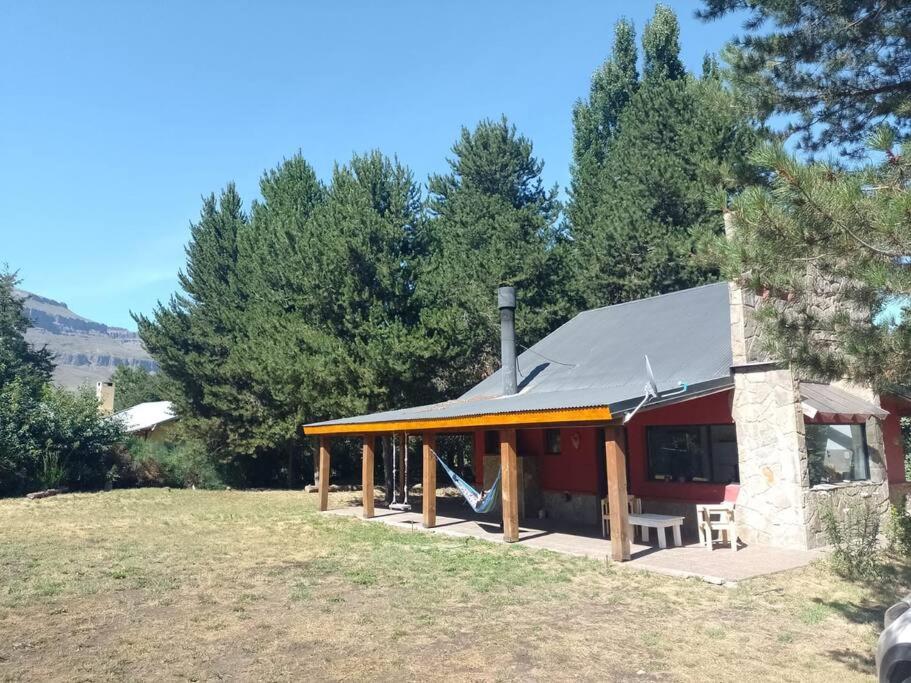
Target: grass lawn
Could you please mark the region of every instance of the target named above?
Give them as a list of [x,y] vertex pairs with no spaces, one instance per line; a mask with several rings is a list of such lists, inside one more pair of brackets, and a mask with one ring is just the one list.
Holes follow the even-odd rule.
[[[904,573],[869,589],[834,578],[823,565],[740,583],[732,588],[638,572],[598,562],[517,547],[396,529],[315,513],[316,495],[293,492],[213,492],[146,489],[60,496],[36,501],[0,500],[0,680],[177,679],[352,680],[456,678],[464,680],[546,679],[657,680],[868,680],[882,611],[903,589]],[[354,501],[357,494],[332,494],[334,507]]]

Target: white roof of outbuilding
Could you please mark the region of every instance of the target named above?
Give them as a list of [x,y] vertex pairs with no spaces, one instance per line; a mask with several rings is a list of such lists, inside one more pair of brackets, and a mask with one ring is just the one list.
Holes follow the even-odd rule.
[[153,428],[163,423],[171,421],[177,418],[173,410],[172,401],[158,401],[142,403],[114,414],[114,419],[119,419],[123,424],[126,432],[131,433]]

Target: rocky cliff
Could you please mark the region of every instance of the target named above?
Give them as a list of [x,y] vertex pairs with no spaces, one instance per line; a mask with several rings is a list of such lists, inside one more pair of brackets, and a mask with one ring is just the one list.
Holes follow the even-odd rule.
[[24,299],[25,311],[33,323],[26,336],[29,342],[37,346],[45,346],[55,354],[56,368],[54,378],[59,385],[74,387],[84,383],[94,385],[96,381],[108,379],[117,365],[141,366],[153,371],[158,367],[144,349],[138,335],[126,329],[108,326],[77,315],[64,303],[19,290],[18,294]]

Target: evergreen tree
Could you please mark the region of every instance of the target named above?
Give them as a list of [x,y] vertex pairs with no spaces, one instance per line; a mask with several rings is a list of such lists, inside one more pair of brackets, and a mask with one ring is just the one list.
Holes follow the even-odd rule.
[[[261,200],[252,204],[250,228],[242,232],[239,239],[238,271],[244,286],[246,304],[239,333],[231,352],[228,365],[233,375],[243,376],[248,399],[238,403],[235,418],[244,427],[233,445],[238,452],[255,455],[277,472],[281,462],[287,462],[286,479],[291,486],[299,484],[299,463],[306,446],[299,426],[307,420],[315,398],[307,390],[313,359],[323,353],[319,335],[310,322],[310,313],[319,294],[307,269],[307,253],[320,239],[309,219],[325,198],[325,190],[312,168],[299,153],[263,175],[260,181]],[[317,373],[320,378],[328,377],[332,369],[322,369]]]
[[556,223],[559,209],[555,189],[545,190],[541,176],[543,163],[533,156],[532,143],[505,120],[481,122],[473,131],[463,128],[450,161],[450,174],[432,176],[429,183],[431,217],[427,226],[427,256],[418,279],[417,291],[422,310],[422,322],[430,341],[427,358],[438,396],[450,398],[459,394],[499,366],[499,327],[495,296],[498,285],[515,285],[520,309],[517,315],[517,339],[529,347],[567,317],[570,308],[562,295],[564,239]]
[[204,198],[199,222],[191,225],[191,239],[186,249],[187,267],[178,276],[182,292],[173,296],[167,305],[159,304],[151,318],[141,315],[134,316],[143,342],[164,372],[175,384],[174,404],[184,427],[200,435],[216,455],[226,457],[237,438],[237,408],[245,399],[246,383],[243,377],[231,375],[227,363],[241,324],[241,315],[245,304],[240,280],[237,273],[238,237],[248,224],[241,199],[233,184],[229,184],[217,200],[214,194]]
[[911,4],[904,0],[861,0],[837,3],[830,0],[704,0],[705,8],[697,14],[708,21],[736,12],[747,12],[746,35],[735,39],[725,54],[739,87],[749,92],[758,111],[765,117],[777,114],[787,116],[786,134],[799,133],[802,147],[812,152],[839,145],[843,152],[863,155],[863,141],[879,124],[890,123],[903,139],[911,132]]
[[98,488],[104,484],[105,476],[113,464],[111,457],[113,447],[122,437],[120,425],[101,416],[93,392],[85,388],[77,392],[53,387],[50,382],[53,366],[51,356],[45,349],[35,349],[24,338],[30,322],[24,314],[23,301],[15,290],[16,276],[9,272],[0,272],[0,495],[15,494],[32,489],[63,485],[82,488]]
[[114,405],[114,410],[118,411],[126,409],[144,402],[168,400],[169,393],[166,387],[166,378],[160,373],[153,373],[140,366],[118,365],[112,374],[111,379],[115,386]]
[[53,370],[52,354],[44,348],[38,350],[26,341],[25,333],[31,323],[24,312],[23,299],[16,292],[17,274],[7,271],[0,271],[0,389],[16,379],[34,386],[40,386],[49,381]]
[[720,257],[726,275],[759,294],[759,339],[773,357],[789,361],[799,374],[815,379],[847,379],[883,390],[911,384],[911,275],[907,266],[911,249],[911,196],[907,179],[911,173],[911,159],[896,146],[894,132],[884,127],[871,138],[872,149],[885,155],[885,161],[849,171],[832,163],[804,163],[777,146],[762,147],[754,160],[769,172],[770,186],[751,186],[732,203],[733,239],[714,238],[713,249]]
[[17,278],[15,274],[4,270],[0,275],[0,493],[19,493],[35,480],[41,456],[41,445],[39,436],[32,427],[35,418],[41,414],[41,400],[53,368],[51,356],[45,349],[35,349],[24,338],[30,322],[24,312],[23,301],[16,291]]
[[634,28],[628,20],[621,20],[615,25],[612,55],[593,75],[588,101],[578,100],[573,111],[573,163],[570,193],[571,199],[566,209],[570,225],[589,225],[593,223],[601,197],[600,183],[602,166],[606,157],[610,141],[616,132],[620,115],[638,88],[637,56]]
[[694,260],[695,237],[711,226],[720,231],[720,222],[705,200],[720,182],[731,186],[749,177],[750,168],[742,162],[742,154],[755,144],[756,134],[736,97],[723,86],[716,62],[707,58],[701,78],[686,74],[680,61],[677,20],[669,8],[659,6],[643,34],[643,79],[617,117],[617,123],[604,145],[606,151],[594,177],[575,179],[590,169],[574,168],[574,185],[589,185],[596,200],[586,212],[570,211],[574,244],[574,291],[586,306],[606,305],[694,286],[716,277],[716,272]]

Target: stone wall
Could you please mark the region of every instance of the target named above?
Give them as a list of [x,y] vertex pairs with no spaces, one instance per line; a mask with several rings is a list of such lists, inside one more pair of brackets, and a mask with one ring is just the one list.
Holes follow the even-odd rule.
[[547,517],[552,519],[590,525],[601,525],[601,514],[600,501],[597,495],[593,494],[549,491],[542,491],[543,502]]
[[[888,518],[889,506],[889,488],[882,428],[880,421],[871,417],[866,423],[866,432],[869,461],[870,482],[826,485],[816,485],[805,492],[804,505],[807,530],[808,546],[812,548],[828,545],[828,541],[823,530],[821,513],[828,506],[832,506],[837,518],[843,519],[846,511],[852,507],[859,505],[873,505],[881,516],[881,524],[885,524]],[[868,402],[879,405],[878,396],[868,388],[844,382],[833,382],[833,386],[859,397]]]
[[[804,423],[797,377],[787,365],[773,362],[763,347],[760,330],[755,321],[755,312],[759,305],[779,306],[802,321],[808,317],[828,323],[836,312],[847,310],[853,319],[861,320],[870,313],[851,300],[849,283],[824,279],[808,264],[807,278],[809,301],[794,307],[774,297],[764,300],[733,282],[729,287],[732,355],[735,385],[732,413],[736,425],[740,468],[740,486],[736,515],[739,536],[744,542],[794,548],[811,548],[826,544],[819,514],[825,505],[833,505],[838,515],[854,503],[873,504],[885,514],[888,510],[888,487],[881,424],[871,417],[866,426],[870,466],[870,482],[810,487]],[[868,389],[843,383],[832,384],[877,405],[879,398]],[[824,323],[814,337],[815,341],[830,342]],[[725,214],[725,232],[731,237],[733,228],[730,214]]]
[[796,383],[789,369],[761,367],[754,369],[743,369],[735,374],[735,389],[732,411],[737,433],[740,475],[740,489],[736,503],[736,516],[739,536],[744,542],[791,548],[807,548],[807,538],[804,506],[808,477],[802,415]]

